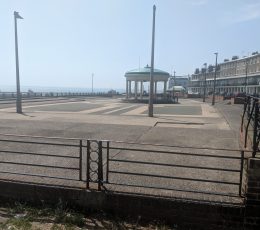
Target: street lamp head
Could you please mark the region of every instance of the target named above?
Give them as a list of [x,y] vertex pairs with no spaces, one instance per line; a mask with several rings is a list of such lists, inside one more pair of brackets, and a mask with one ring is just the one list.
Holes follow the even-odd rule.
[[15,18],[19,19],[23,19],[19,14],[19,12],[14,11],[14,14]]
[[213,53],[216,55],[218,55],[218,52]]

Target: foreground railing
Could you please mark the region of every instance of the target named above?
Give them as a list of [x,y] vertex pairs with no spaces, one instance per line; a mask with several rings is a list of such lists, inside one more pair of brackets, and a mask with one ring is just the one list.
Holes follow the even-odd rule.
[[[106,141],[102,141],[102,148],[107,152],[106,159],[104,166],[106,173],[104,182],[111,184],[124,186],[173,191],[204,194],[226,196],[243,196],[243,167],[245,160],[244,151],[226,149],[206,148],[198,148],[175,146],[156,145]],[[207,189],[210,186],[219,187],[219,192]],[[190,189],[193,187],[186,185],[190,183],[194,183],[198,189]],[[227,188],[222,190],[221,186]]]
[[98,190],[107,189],[113,190],[118,186],[140,190],[147,189],[165,192],[177,192],[232,197],[242,197],[244,193],[243,178],[243,170],[246,159],[243,151],[237,149],[213,148],[162,145],[156,144],[134,143],[115,141],[107,141],[66,138],[47,138],[32,136],[0,135],[0,179],[33,182],[84,188],[91,189],[96,183],[98,186]]
[[[260,114],[259,107],[259,98],[257,97],[251,96],[247,96],[245,99],[244,107],[241,124],[241,131],[244,135],[244,148],[248,148],[252,149],[252,157],[256,157],[256,155],[259,151],[260,131],[260,125],[259,112]],[[250,141],[250,145],[248,145],[248,141]]]
[[4,139],[0,139],[0,147],[1,145],[0,154],[0,173],[3,174],[25,176],[36,178],[56,179],[70,181],[82,181],[82,140],[76,140],[70,143],[63,143],[51,140],[52,139],[46,139],[38,141],[36,140],[24,140]]

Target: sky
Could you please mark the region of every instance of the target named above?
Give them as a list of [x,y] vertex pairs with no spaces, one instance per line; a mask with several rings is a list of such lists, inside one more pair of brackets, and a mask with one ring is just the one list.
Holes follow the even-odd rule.
[[124,72],[135,69],[151,63],[152,13],[153,4],[156,4],[155,67],[171,73],[176,70],[176,75],[183,75],[192,74],[197,67],[201,68],[205,62],[213,65],[215,61],[215,52],[219,52],[219,62],[223,62],[224,58],[230,58],[235,55],[243,56],[256,51],[260,51],[260,0],[254,0],[118,0],[0,0],[0,91],[2,86],[15,86],[15,63],[13,11],[18,11],[24,19],[18,21],[19,57],[21,86],[72,87],[91,88],[91,75],[94,74],[94,88],[109,88],[114,89],[125,88]]

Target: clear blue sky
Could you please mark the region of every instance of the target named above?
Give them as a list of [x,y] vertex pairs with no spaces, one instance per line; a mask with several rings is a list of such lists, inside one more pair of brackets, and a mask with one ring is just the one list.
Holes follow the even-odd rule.
[[17,10],[24,19],[18,21],[20,69],[21,85],[65,87],[91,87],[91,74],[94,73],[95,87],[104,88],[125,88],[124,72],[139,67],[139,56],[141,67],[150,62],[152,22],[152,7],[155,3],[157,7],[156,16],[155,67],[170,72],[175,68],[177,75],[192,74],[196,67],[201,67],[204,62],[214,63],[214,52],[219,52],[219,60],[236,55],[242,56],[260,49],[260,0],[254,0],[125,0],[5,0],[0,1],[0,90],[2,85],[15,85],[14,27],[13,16],[13,11]]

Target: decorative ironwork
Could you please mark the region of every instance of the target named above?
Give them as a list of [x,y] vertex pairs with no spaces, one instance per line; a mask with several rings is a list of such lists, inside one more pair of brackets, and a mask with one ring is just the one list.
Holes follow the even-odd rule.
[[[68,180],[71,187],[78,188],[78,183],[83,184],[85,181],[83,174],[87,176],[86,185],[89,190],[90,183],[97,183],[100,191],[103,184],[134,187],[141,189],[152,189],[183,192],[218,196],[237,197],[243,197],[245,189],[245,176],[243,170],[247,161],[243,150],[238,156],[240,149],[234,149],[180,146],[174,145],[166,145],[102,140],[104,141],[92,140],[70,139],[58,138],[41,138],[32,136],[18,135],[8,135],[0,134],[1,154],[4,156],[0,163],[1,165],[0,173],[6,175],[39,178],[46,178],[50,179],[61,180],[63,185]],[[240,167],[231,168],[223,165],[209,165],[213,158],[216,162],[229,160],[239,162],[240,160]],[[256,124],[257,132],[255,143],[258,148],[260,131],[259,129],[260,125],[258,113],[251,120],[251,124]],[[227,190],[223,191],[207,190],[208,183],[214,184],[214,189],[217,185],[230,186]],[[203,189],[199,189],[176,183],[169,182],[171,181],[184,181],[197,183]],[[169,167],[175,170],[180,169],[188,169],[187,174],[183,175],[179,173],[167,174]],[[205,176],[194,178],[194,173],[198,170],[205,170]],[[15,157],[7,161],[6,157],[12,154],[23,156],[24,162],[19,161],[20,157]],[[197,158],[205,159],[195,164],[192,162],[188,161],[189,157],[193,159]],[[221,173],[219,178],[209,177],[209,172]],[[230,175],[231,172],[235,176],[226,181],[226,175]],[[158,161],[155,159],[164,159],[163,155],[167,157],[168,161]],[[255,111],[259,111],[258,103],[255,102]],[[45,147],[44,151],[38,151],[44,149],[36,146],[40,145]],[[175,162],[176,156],[183,160]],[[51,159],[52,157],[54,161],[46,161],[46,158]],[[144,178],[151,178],[152,183],[147,180]],[[247,116],[245,114],[245,124],[247,120]],[[209,164],[204,163],[209,159]],[[220,154],[212,154],[213,151]],[[44,173],[36,173],[36,170]],[[20,167],[9,167],[11,165]],[[257,122],[253,123],[254,118]],[[24,161],[30,158],[30,161]],[[232,192],[235,185],[234,193]],[[119,153],[121,157],[117,157]],[[102,156],[104,157],[104,164]]]
[[89,189],[89,182],[98,183],[98,190],[101,190],[101,186],[103,182],[103,169],[102,164],[103,166],[102,159],[102,141],[92,140],[87,140],[87,169],[86,173],[87,173],[86,177],[87,181],[86,186],[87,184],[87,189]]

